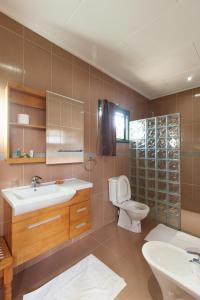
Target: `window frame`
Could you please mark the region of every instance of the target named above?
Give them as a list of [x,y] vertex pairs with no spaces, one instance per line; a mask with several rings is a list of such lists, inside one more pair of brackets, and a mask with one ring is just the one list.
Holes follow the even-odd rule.
[[[122,113],[124,116],[125,121],[124,132],[124,139],[122,139],[116,138],[116,142],[119,143],[129,143],[129,129],[130,115],[130,111],[123,108],[119,106],[117,106],[116,112]],[[99,113],[102,109],[102,101],[100,98],[98,101],[98,115]]]

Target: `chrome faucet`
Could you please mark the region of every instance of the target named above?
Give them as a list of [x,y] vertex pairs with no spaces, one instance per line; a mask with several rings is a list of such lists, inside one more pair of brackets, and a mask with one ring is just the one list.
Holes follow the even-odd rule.
[[41,184],[40,180],[41,180],[43,179],[39,176],[36,175],[32,177],[31,186],[31,187],[35,188]]
[[189,250],[186,250],[188,254],[196,255],[198,257],[196,258],[192,258],[190,261],[190,262],[200,265],[200,252],[195,251],[191,250],[187,249]]

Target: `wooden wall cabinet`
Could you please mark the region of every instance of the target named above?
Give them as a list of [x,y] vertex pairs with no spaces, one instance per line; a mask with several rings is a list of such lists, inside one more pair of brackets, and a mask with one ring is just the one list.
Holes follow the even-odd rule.
[[19,265],[31,259],[60,244],[85,232],[91,228],[91,189],[78,190],[76,194],[71,200],[61,204],[15,216],[12,215],[12,209],[4,200],[6,214],[8,215],[8,211],[10,210],[10,222],[6,224],[5,233],[5,237],[11,252],[14,259],[14,265]]
[[[45,118],[46,120],[46,94],[40,91],[34,89],[21,86],[16,84],[12,84],[8,83],[5,91],[6,95],[7,113],[7,123],[5,152],[6,154],[6,160],[9,164],[32,163],[40,163],[46,161],[45,153],[42,153],[45,151],[46,129]],[[29,115],[30,119],[30,124],[21,124],[17,123],[17,113],[24,113]],[[14,154],[19,147],[22,152],[28,153],[32,148],[35,152],[35,157],[31,158],[27,157],[15,157]],[[34,140],[39,140],[39,144]],[[30,134],[33,137],[30,140]]]

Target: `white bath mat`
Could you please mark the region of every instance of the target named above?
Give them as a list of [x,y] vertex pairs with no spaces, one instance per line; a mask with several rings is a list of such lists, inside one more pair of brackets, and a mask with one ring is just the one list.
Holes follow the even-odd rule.
[[189,234],[173,229],[165,225],[161,224],[159,224],[152,230],[149,233],[145,238],[146,241],[160,241],[167,242],[183,249],[192,248],[196,248],[200,249],[200,238],[195,237]]
[[49,282],[38,289],[24,296],[22,300],[111,300],[115,298],[126,285],[124,279],[119,276],[93,255],[89,255],[78,263]]

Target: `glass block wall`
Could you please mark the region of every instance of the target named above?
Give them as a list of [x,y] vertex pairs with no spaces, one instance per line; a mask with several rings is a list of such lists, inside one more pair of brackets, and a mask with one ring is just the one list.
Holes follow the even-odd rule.
[[131,121],[130,124],[130,179],[132,195],[132,199],[141,202],[146,203],[150,208],[150,216],[160,222],[175,228],[180,229],[180,215],[181,211],[180,198],[180,114],[171,114],[135,121]]

